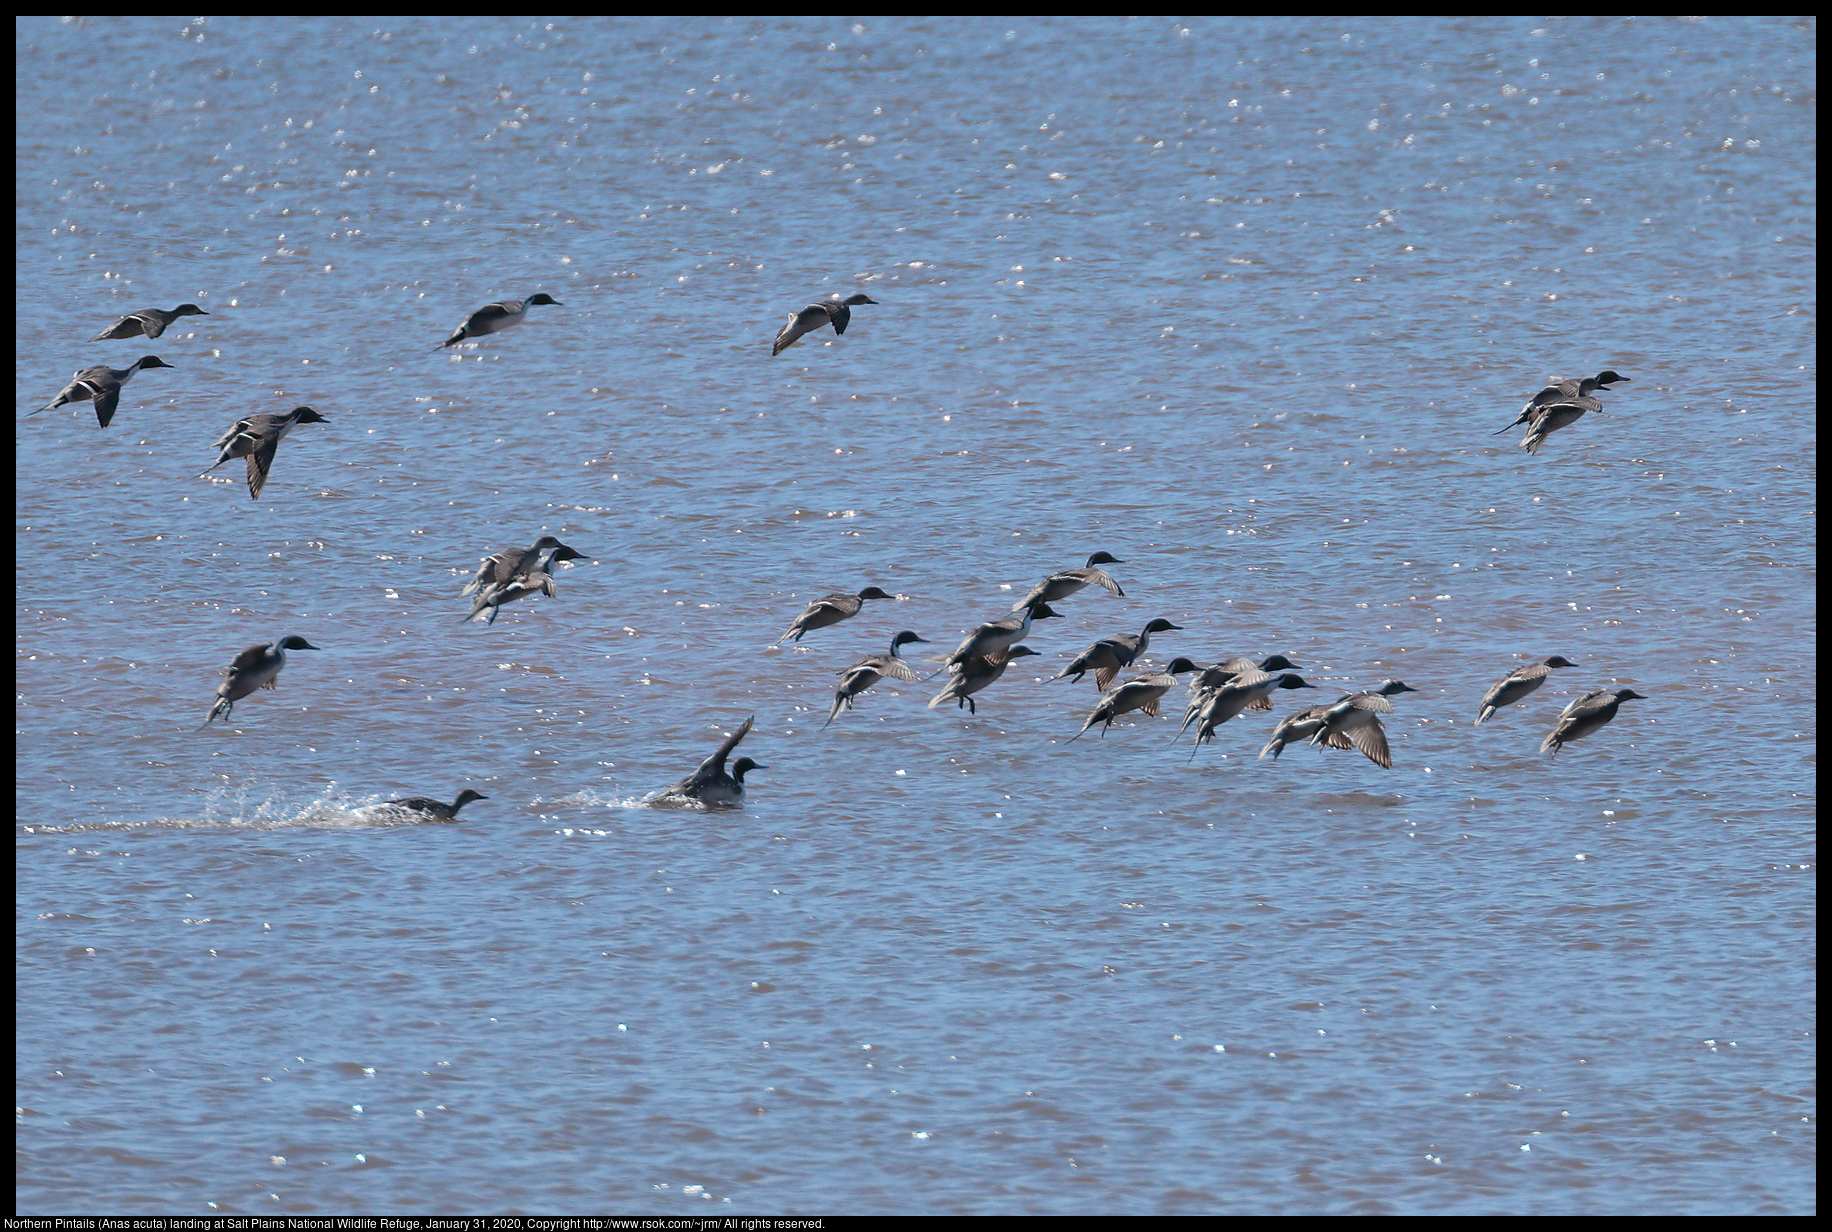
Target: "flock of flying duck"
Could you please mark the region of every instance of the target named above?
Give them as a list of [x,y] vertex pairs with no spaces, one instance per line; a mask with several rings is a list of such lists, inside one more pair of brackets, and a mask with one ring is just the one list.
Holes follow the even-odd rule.
[[[1178,676],[1191,676],[1184,718],[1173,743],[1195,725],[1195,750],[1215,739],[1218,726],[1247,711],[1269,711],[1278,691],[1314,688],[1282,654],[1260,659],[1230,658],[1205,666],[1180,655],[1161,670],[1114,683],[1149,648],[1151,635],[1181,628],[1159,617],[1134,634],[1123,633],[1094,642],[1051,679],[1078,681],[1091,672],[1100,697],[1072,741],[1133,711],[1155,718]],[[1123,562],[1100,550],[1083,567],[1060,570],[1042,579],[1005,615],[977,626],[931,676],[949,673],[945,687],[927,704],[932,709],[951,701],[977,715],[976,695],[1000,679],[1014,660],[1039,654],[1023,643],[1035,621],[1059,616],[1050,606],[1093,584],[1124,597],[1116,580],[1098,566]],[[1322,749],[1356,749],[1381,768],[1392,768],[1391,752],[1380,716],[1395,712],[1391,697],[1418,690],[1391,678],[1378,687],[1300,709],[1279,722],[1259,756],[1277,758],[1287,745],[1301,741]],[[493,624],[502,605],[534,594],[557,595],[553,567],[585,556],[546,534],[526,549],[507,548],[486,558],[460,594],[473,597],[465,624],[485,615]],[[1550,434],[1603,407],[1593,394],[1630,379],[1606,368],[1593,377],[1556,382],[1537,392],[1508,427],[1528,426],[1521,447],[1536,455]],[[281,440],[298,424],[330,422],[309,406],[283,414],[254,415],[238,421],[213,443],[220,455],[204,475],[236,457],[245,459],[250,498],[259,499]],[[728,807],[743,804],[746,772],[763,767],[748,757],[726,762],[755,723],[752,715],[691,774],[647,799],[649,803]],[[289,651],[319,649],[299,635],[243,649],[226,669],[204,725],[230,716],[236,701],[276,683]],[[904,645],[929,643],[912,630],[896,633],[885,653],[865,657],[842,672],[825,728],[855,704],[855,698],[885,678],[916,683],[917,671],[900,653]],[[121,371],[101,364],[78,372],[54,400],[31,415],[83,400],[92,402],[100,427],[107,428],[116,413],[122,389],[138,371],[174,366],[149,354]],[[1622,702],[1644,696],[1626,688],[1594,690],[1570,703],[1539,747],[1543,754],[1585,737],[1613,720]],[[843,336],[855,306],[878,303],[864,294],[835,295],[793,313],[772,342],[772,357],[825,326]],[[867,601],[896,598],[872,585],[858,592],[831,594],[806,605],[776,645],[856,617]],[[564,306],[543,292],[522,300],[499,300],[475,311],[435,351],[521,324],[535,305]],[[1553,670],[1577,665],[1556,655],[1515,669],[1484,693],[1476,725],[1541,688]],[[159,337],[179,317],[210,314],[188,302],[169,311],[155,308],[128,314],[91,341]],[[419,797],[391,800],[382,806],[423,819],[453,821],[467,802],[488,798],[467,787],[450,803]]]

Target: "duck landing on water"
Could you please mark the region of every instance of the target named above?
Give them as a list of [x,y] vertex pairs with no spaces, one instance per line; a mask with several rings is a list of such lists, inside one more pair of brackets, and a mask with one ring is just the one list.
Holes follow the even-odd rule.
[[709,807],[738,807],[744,803],[746,792],[744,777],[749,770],[767,767],[747,757],[740,758],[727,772],[726,759],[752,728],[755,719],[752,715],[729,737],[690,775],[649,799],[646,803],[663,806],[701,805]]

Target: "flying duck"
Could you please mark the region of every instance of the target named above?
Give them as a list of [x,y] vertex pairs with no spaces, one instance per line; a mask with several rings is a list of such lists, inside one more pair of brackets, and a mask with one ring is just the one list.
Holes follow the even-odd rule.
[[788,629],[777,641],[776,646],[791,638],[799,642],[807,632],[837,624],[858,614],[865,600],[895,598],[876,586],[869,586],[856,594],[834,593],[812,602],[797,616]]
[[384,803],[381,807],[424,815],[427,820],[448,821],[458,821],[457,814],[464,805],[475,800],[485,800],[489,797],[468,788],[460,792],[453,803],[448,804],[434,799],[416,797],[391,800]]
[[1199,712],[1196,748],[1212,740],[1217,727],[1249,708],[1252,703],[1263,698],[1268,699],[1277,689],[1315,688],[1296,673],[1285,673],[1275,676],[1255,669],[1240,673],[1210,696]]
[[1528,401],[1515,421],[1493,435],[1500,435],[1523,423],[1530,425],[1538,418],[1542,407],[1574,398],[1587,397],[1598,389],[1607,390],[1613,383],[1626,382],[1631,379],[1606,368],[1594,377],[1557,381],[1543,388]]
[[1158,716],[1160,700],[1175,684],[1175,675],[1202,670],[1200,666],[1187,657],[1176,657],[1163,671],[1138,677],[1104,693],[1078,733],[1069,742],[1076,740],[1097,722],[1102,722],[1102,736],[1114,720],[1124,713],[1138,710],[1151,717]]
[[297,424],[329,422],[326,418],[309,407],[301,406],[284,415],[269,414],[253,416],[238,421],[212,444],[221,450],[218,460],[200,474],[200,479],[232,458],[246,458],[246,477],[251,499],[259,499],[280,442]]
[[1013,610],[1037,602],[1048,602],[1063,599],[1090,584],[1097,584],[1118,596],[1124,597],[1124,591],[1110,575],[1095,566],[1102,564],[1124,562],[1104,551],[1098,551],[1089,556],[1085,567],[1077,569],[1065,569],[1052,574],[1041,581],[1017,603],[1013,605]]
[[453,333],[450,337],[434,349],[448,348],[464,340],[489,335],[523,323],[531,307],[539,305],[565,306],[543,291],[523,300],[509,299],[488,304],[472,313]]
[[[506,548],[480,560],[480,566],[476,574],[461,591],[461,595],[469,595],[489,586],[508,583],[551,560],[557,549],[567,548],[556,536],[542,535],[527,549]],[[563,559],[583,558],[576,554]]]
[[1070,678],[1078,681],[1089,671],[1095,672],[1095,685],[1104,693],[1120,671],[1129,666],[1148,648],[1150,633],[1182,629],[1167,619],[1157,618],[1149,622],[1138,635],[1122,634],[1096,641],[1051,680]]
[[[1011,646],[1027,636],[1035,619],[1055,618],[1059,615],[1040,599],[1034,599],[1014,610],[1011,614],[977,626],[945,661],[944,669],[957,671],[972,659],[999,657]],[[940,674],[939,670],[928,678]]]
[[1570,704],[1561,715],[1555,728],[1540,745],[1539,752],[1544,753],[1550,750],[1554,755],[1565,744],[1588,736],[1612,720],[1622,702],[1646,697],[1628,688],[1612,690],[1606,688],[1587,693]]
[[194,303],[184,303],[169,311],[156,308],[145,309],[125,316],[97,335],[91,341],[126,339],[143,335],[150,339],[159,337],[177,318],[190,315],[210,315]]
[[1575,422],[1588,412],[1604,413],[1600,402],[1591,397],[1582,396],[1547,404],[1541,407],[1530,423],[1530,431],[1520,446],[1535,456],[1551,433]]
[[1310,739],[1310,744],[1333,748],[1356,748],[1382,769],[1391,769],[1392,761],[1387,737],[1378,715],[1395,712],[1390,697],[1402,692],[1418,691],[1396,680],[1388,680],[1379,689],[1347,695],[1325,711]]
[[754,715],[730,736],[691,774],[651,799],[655,802],[676,804],[692,801],[711,807],[736,807],[743,804],[745,796],[744,776],[750,770],[765,767],[748,757],[739,758],[728,773],[726,769],[726,759],[754,725]]
[[123,370],[116,370],[104,365],[97,365],[74,373],[71,381],[52,402],[28,414],[42,413],[74,401],[92,400],[100,427],[107,427],[115,414],[122,387],[141,369],[174,367],[155,356],[147,355]]
[[[1283,655],[1273,654],[1256,663],[1244,657],[1225,658],[1202,670],[1191,680],[1185,718],[1179,729],[1178,737],[1195,719],[1218,691],[1244,672],[1270,673],[1299,669],[1297,665]],[[1248,703],[1246,710],[1270,710],[1272,706],[1270,696],[1262,696]]]
[[904,630],[893,636],[887,653],[865,657],[843,672],[825,728],[843,711],[851,707],[854,698],[886,677],[912,682],[917,680],[916,671],[900,656],[900,647],[906,644],[928,642],[912,631]]
[[[1286,745],[1302,741],[1308,743],[1324,725],[1324,721],[1333,706],[1359,694],[1342,694],[1335,703],[1324,703],[1304,708],[1280,721],[1274,730],[1270,739],[1259,755],[1262,759],[1270,754],[1276,761]],[[1396,680],[1390,680],[1371,692],[1384,696],[1394,696],[1401,692],[1418,691]],[[1326,740],[1325,747],[1354,747],[1347,741]]]
[[933,710],[949,700],[956,700],[958,709],[963,703],[973,714],[977,714],[977,707],[972,696],[1000,678],[1013,659],[1034,655],[1038,653],[1027,646],[1017,645],[1001,652],[996,657],[974,656],[955,668],[953,676],[946,688],[927,704]]
[[1479,714],[1473,725],[1478,725],[1492,717],[1502,707],[1520,701],[1541,687],[1553,669],[1573,667],[1577,665],[1561,656],[1554,655],[1540,662],[1521,666],[1492,686],[1481,699]]
[[[551,597],[557,597],[557,586],[551,572],[555,563],[586,558],[583,554],[555,540],[555,546],[541,551],[529,567],[503,581],[488,581],[476,590],[472,610],[460,623],[469,623],[488,608],[490,614],[485,624],[493,624],[501,606],[538,592]],[[486,571],[491,562],[485,561]]]
[[201,730],[218,717],[229,718],[235,702],[262,688],[272,689],[276,686],[278,675],[286,664],[286,650],[318,649],[301,636],[288,635],[271,644],[251,646],[241,651],[222,673],[225,678],[217,690],[216,698]]
[[879,303],[863,293],[857,293],[842,300],[836,292],[829,300],[813,303],[792,315],[776,336],[772,349],[772,357],[791,346],[805,334],[831,324],[837,335],[843,335],[850,321],[852,306]]

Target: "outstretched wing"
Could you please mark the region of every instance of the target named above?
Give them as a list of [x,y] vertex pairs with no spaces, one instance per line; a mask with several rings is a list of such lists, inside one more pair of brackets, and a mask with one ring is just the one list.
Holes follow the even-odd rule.
[[724,773],[725,763],[730,754],[752,728],[754,721],[754,714],[746,720],[740,728],[723,742],[714,753],[702,762],[691,778],[696,781]]
[[916,670],[898,656],[876,660],[872,666],[883,676],[910,682],[918,680]]
[[772,348],[772,357],[792,345],[803,335],[832,322],[833,318],[824,306],[816,304],[807,307],[792,316],[777,335]]
[[100,427],[106,428],[112,420],[118,405],[121,391],[120,385],[112,383],[106,386],[96,386],[94,406]]
[[230,665],[221,673],[226,677],[251,669],[259,664],[265,656],[268,648],[264,643],[245,648],[238,653]]
[[264,435],[256,449],[246,458],[246,474],[248,486],[252,499],[257,499],[263,489],[279,443],[278,434]]

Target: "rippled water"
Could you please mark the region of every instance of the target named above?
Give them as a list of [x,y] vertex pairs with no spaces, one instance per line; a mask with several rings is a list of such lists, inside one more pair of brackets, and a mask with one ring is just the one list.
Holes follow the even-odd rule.
[[[131,17],[17,26],[17,1207],[152,1212],[1802,1213],[1814,1209],[1814,28],[1780,21],[828,21],[181,20]],[[1323,691],[1225,725],[1200,753],[1139,714],[1070,746],[1096,691],[1047,679],[1088,642],[1170,617],[1149,657],[1288,654]],[[922,670],[1044,574],[1110,550],[1125,597],[1083,590],[971,715],[923,708],[933,685],[882,684],[823,732],[838,672],[909,627],[929,638]],[[1393,771],[1348,752],[1255,758],[1277,713],[1394,675],[1415,686],[1388,719]],[[477,557],[548,531],[592,556],[488,626],[459,626]],[[753,713],[751,802],[724,814],[637,807]],[[1496,431],[1546,379],[1612,366],[1633,378],[1533,458]],[[239,416],[310,404],[329,417],[286,438],[258,504],[208,444]],[[196,730],[232,654],[290,632],[315,643],[225,725]],[[105,432],[84,403],[29,418],[78,368],[152,352],[175,366],[136,377]],[[1605,684],[1648,695],[1553,760],[1535,751],[1566,701]],[[562,301],[515,330],[445,353],[434,346],[480,303],[540,290]],[[873,584],[900,595],[797,645],[770,646],[811,597]],[[768,343],[789,311],[837,289],[880,301],[773,360]],[[1474,730],[1480,694],[1519,661],[1560,653],[1581,665]],[[121,313],[194,300],[208,310],[155,341],[83,343]],[[363,805],[481,789],[458,826],[392,824]]]

